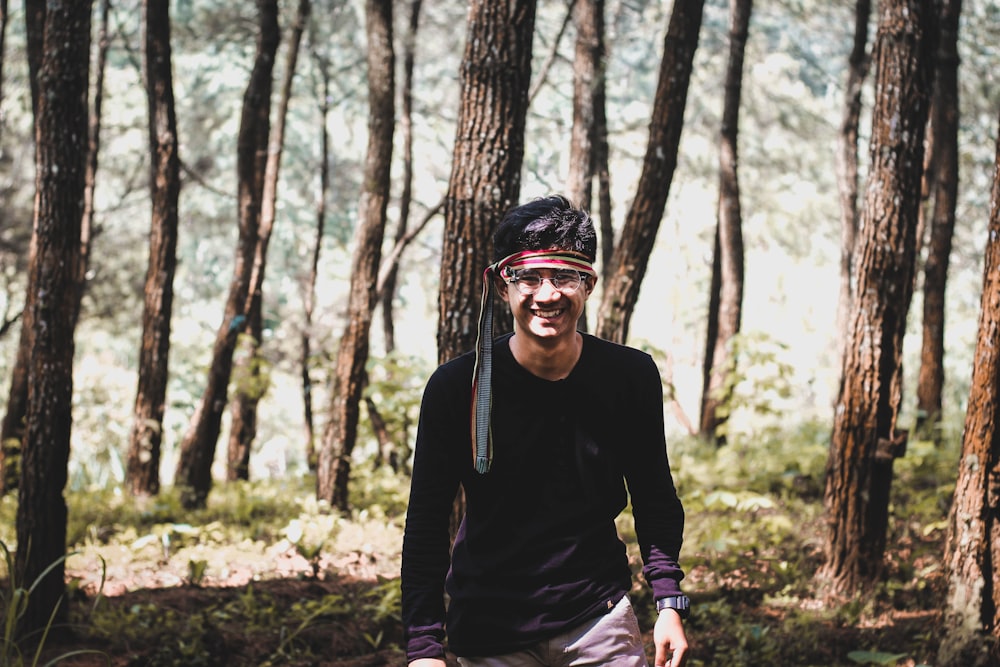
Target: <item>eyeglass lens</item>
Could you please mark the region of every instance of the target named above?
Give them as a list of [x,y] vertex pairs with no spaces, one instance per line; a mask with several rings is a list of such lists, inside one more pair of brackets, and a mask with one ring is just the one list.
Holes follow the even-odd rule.
[[543,282],[547,280],[554,289],[564,293],[571,293],[578,289],[581,283],[581,274],[574,271],[558,271],[550,277],[545,277],[534,271],[524,271],[514,274],[513,281],[520,293],[527,295],[533,294],[539,290]]

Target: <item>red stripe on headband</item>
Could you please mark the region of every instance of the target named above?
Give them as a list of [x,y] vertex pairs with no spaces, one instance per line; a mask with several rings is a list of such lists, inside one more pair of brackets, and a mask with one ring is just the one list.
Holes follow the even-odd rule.
[[586,273],[590,275],[596,275],[593,265],[585,255],[572,251],[553,249],[547,250],[528,250],[515,253],[501,260],[494,266],[501,271],[506,268],[522,268],[527,266],[541,268],[568,268]]

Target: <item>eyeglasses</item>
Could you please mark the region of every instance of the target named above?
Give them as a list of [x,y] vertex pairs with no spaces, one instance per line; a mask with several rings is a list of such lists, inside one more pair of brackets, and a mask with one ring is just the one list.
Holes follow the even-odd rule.
[[540,289],[544,281],[548,281],[552,288],[564,294],[572,294],[579,288],[583,280],[582,273],[575,271],[557,271],[550,277],[544,277],[535,270],[525,270],[523,271],[514,271],[510,277],[504,276],[504,281],[508,284],[513,284],[522,295],[533,295]]

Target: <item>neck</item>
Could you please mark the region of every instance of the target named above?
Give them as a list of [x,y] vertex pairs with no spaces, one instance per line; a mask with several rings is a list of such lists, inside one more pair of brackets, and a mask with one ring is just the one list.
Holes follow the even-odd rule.
[[536,376],[546,380],[553,381],[564,379],[570,374],[579,359],[582,352],[583,340],[579,332],[574,331],[571,338],[552,341],[552,345],[546,345],[515,333],[510,340],[510,349],[516,361],[523,367]]

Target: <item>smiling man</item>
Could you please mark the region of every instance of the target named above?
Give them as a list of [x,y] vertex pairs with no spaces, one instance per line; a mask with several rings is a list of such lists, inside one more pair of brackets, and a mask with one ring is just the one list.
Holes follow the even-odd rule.
[[[444,667],[445,645],[468,667],[598,666],[637,667],[648,665],[638,623],[630,602],[631,570],[614,522],[631,500],[645,580],[651,586],[659,614],[654,630],[655,666],[681,667],[688,647],[682,623],[690,603],[679,587],[683,574],[678,562],[685,516],[669,468],[664,436],[662,383],[654,361],[645,353],[578,332],[577,324],[595,284],[596,235],[590,217],[558,195],[528,202],[507,212],[494,234],[494,263],[485,270],[478,350],[441,365],[430,378],[424,392],[416,442],[402,562],[403,617],[410,667]],[[514,318],[514,333],[492,339],[494,291],[509,305]],[[466,512],[451,548],[448,521],[459,486],[465,491]]]

